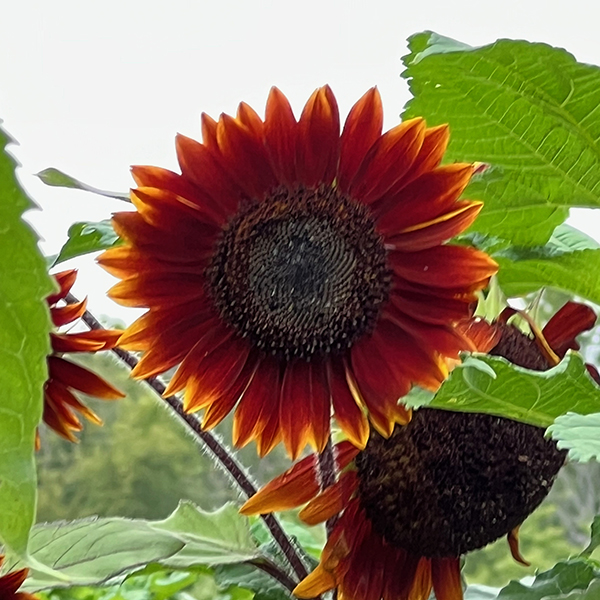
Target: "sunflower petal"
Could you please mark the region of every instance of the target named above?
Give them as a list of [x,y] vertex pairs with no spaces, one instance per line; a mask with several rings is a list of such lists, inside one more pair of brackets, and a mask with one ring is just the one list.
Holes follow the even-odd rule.
[[79,318],[85,313],[87,305],[87,297],[80,302],[68,304],[62,307],[53,307],[50,312],[52,321],[55,326],[58,327],[65,325],[74,321]]
[[48,363],[50,378],[55,379],[67,386],[90,395],[108,400],[113,399],[123,398],[125,395],[94,373],[61,357],[48,356]]
[[53,274],[53,276],[59,286],[59,292],[52,294],[46,298],[47,303],[51,306],[58,302],[60,300],[64,299],[69,292],[76,281],[77,271],[76,269],[72,269]]
[[329,86],[325,86],[316,90],[309,99],[298,122],[298,129],[296,161],[298,179],[307,187],[315,187],[320,184],[331,184],[336,174],[339,157],[339,134],[340,126],[337,102]]
[[310,364],[302,359],[287,364],[281,388],[280,415],[280,424],[283,440],[291,459],[295,461],[307,442],[311,428],[310,417],[310,396],[311,392],[310,385]]
[[266,107],[265,128],[265,134],[266,144],[273,168],[280,181],[289,185],[297,182],[296,171],[296,147],[297,125],[290,105],[284,94],[277,88],[273,86],[269,94]]
[[347,193],[360,166],[368,151],[381,134],[383,123],[383,113],[381,97],[377,88],[373,87],[353,106],[347,117],[341,137],[340,162],[338,172],[338,187],[343,193]]
[[408,171],[418,154],[423,142],[425,129],[424,121],[419,117],[402,123],[381,136],[372,146],[368,152],[350,187],[350,193],[352,197],[359,198],[362,203],[369,204],[379,199]]
[[579,346],[575,339],[579,334],[592,328],[596,322],[596,314],[590,307],[573,301],[569,301],[555,313],[542,330],[543,335],[547,342],[557,355],[563,357],[568,349],[578,349]]
[[456,558],[431,558],[431,573],[434,592],[437,600],[463,600],[463,593],[460,572],[460,559]]
[[296,586],[292,593],[298,598],[307,599],[315,598],[325,592],[335,588],[336,586],[336,582],[334,576],[330,573],[324,570],[322,566],[318,565],[312,573]]
[[315,525],[323,522],[339,514],[347,505],[352,495],[356,490],[358,481],[356,471],[351,470],[341,474],[339,480],[332,486],[323,491],[313,499],[300,511],[299,516],[302,521],[308,525]]

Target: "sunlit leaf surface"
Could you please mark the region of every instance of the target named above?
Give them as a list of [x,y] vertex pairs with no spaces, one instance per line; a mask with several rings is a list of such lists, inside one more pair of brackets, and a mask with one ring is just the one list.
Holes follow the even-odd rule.
[[45,262],[37,247],[37,238],[28,225],[21,220],[22,213],[34,206],[22,190],[15,176],[15,161],[6,151],[5,147],[10,140],[0,127],[0,377],[0,541],[21,557],[26,557],[28,534],[34,519],[36,499],[36,476],[34,460],[35,429],[41,417],[43,384],[47,376],[46,356],[49,351],[49,335],[50,323],[45,298],[52,290],[52,283],[47,274]]

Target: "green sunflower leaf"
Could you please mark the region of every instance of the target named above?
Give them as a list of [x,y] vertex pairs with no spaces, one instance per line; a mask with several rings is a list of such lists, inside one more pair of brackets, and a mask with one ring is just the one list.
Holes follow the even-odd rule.
[[584,415],[570,412],[558,417],[548,430],[556,441],[559,449],[569,449],[569,458],[576,461],[583,462],[588,462],[595,458],[600,458],[600,412],[592,414]]
[[107,191],[99,189],[84,183],[65,173],[55,168],[47,168],[36,175],[44,183],[49,186],[83,190],[99,195],[129,202],[129,195],[124,193]]
[[[181,502],[179,506],[167,519],[160,521],[132,520],[120,518],[95,518],[70,522],[61,522],[36,525],[31,533],[30,552],[36,562],[53,567],[56,576],[33,568],[24,588],[30,592],[48,588],[96,585],[137,572],[152,562],[168,568],[183,569],[198,566],[211,566],[232,564],[261,559],[261,554],[251,536],[248,520],[239,513],[234,505],[228,504],[214,512],[204,512],[189,502]],[[22,565],[17,556],[7,555],[6,571]]]
[[594,563],[581,558],[567,561],[560,562],[551,569],[537,575],[530,586],[519,582],[513,581],[501,590],[498,596],[498,600],[597,600],[600,596],[600,571]]
[[167,566],[182,568],[195,564],[212,565],[242,562],[259,557],[256,545],[252,538],[247,518],[239,514],[237,507],[232,504],[227,504],[214,512],[204,512],[190,502],[184,500],[170,517],[160,522],[156,522],[152,525],[156,530],[168,532],[177,536],[185,542],[185,547],[165,562]]
[[114,230],[110,220],[105,220],[98,222],[77,222],[70,226],[68,233],[68,240],[62,247],[58,255],[52,263],[55,265],[75,257],[110,248],[120,244],[121,240]]
[[465,195],[485,201],[483,210],[471,230],[493,235],[521,246],[534,246],[546,243],[556,226],[563,222],[572,206],[600,208],[600,68],[577,62],[569,52],[542,44],[523,41],[501,40],[484,47],[472,48],[431,32],[424,32],[409,39],[410,53],[403,58],[406,69],[402,76],[408,79],[413,98],[407,103],[403,117],[424,116],[429,126],[450,123],[451,138],[445,161],[487,162],[493,167],[473,180]]
[[568,352],[566,357],[555,367],[543,372],[533,371],[514,365],[503,358],[485,355],[468,356],[461,365],[454,369],[435,395],[429,406],[446,410],[487,413],[509,418],[545,428],[550,426],[557,418],[569,412],[575,412],[584,415],[600,412],[600,389],[587,372],[583,359],[576,353]]
[[21,218],[23,212],[35,206],[21,188],[15,175],[16,162],[5,150],[11,140],[0,127],[0,262],[0,457],[0,542],[21,558],[26,558],[29,532],[34,520],[36,501],[36,475],[34,459],[35,432],[41,416],[43,385],[47,377],[46,357],[50,350],[49,336],[50,322],[45,297],[53,291],[53,284],[47,273],[46,264],[37,246],[37,238],[31,229]]

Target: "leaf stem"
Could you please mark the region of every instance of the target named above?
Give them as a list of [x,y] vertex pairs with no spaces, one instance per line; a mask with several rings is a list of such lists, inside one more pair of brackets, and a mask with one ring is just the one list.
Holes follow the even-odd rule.
[[[193,434],[211,453],[217,462],[230,477],[245,497],[249,497],[255,494],[257,489],[242,465],[237,459],[232,451],[223,444],[214,433],[202,429],[200,422],[195,416],[184,411],[182,401],[176,396],[163,397],[166,386],[156,377],[150,377],[143,380],[148,385],[165,401]],[[286,533],[278,519],[271,514],[261,516],[274,540],[281,550],[299,581],[308,575],[307,569],[295,545]],[[111,350],[127,365],[132,369],[137,365],[138,359],[130,353],[119,348]],[[91,330],[105,329],[102,324],[87,310],[81,318]],[[273,573],[269,573],[283,585],[289,587],[290,578],[284,573],[278,572],[277,578]],[[65,297],[66,303],[75,303],[80,301],[70,293]],[[273,565],[273,570],[278,568]]]

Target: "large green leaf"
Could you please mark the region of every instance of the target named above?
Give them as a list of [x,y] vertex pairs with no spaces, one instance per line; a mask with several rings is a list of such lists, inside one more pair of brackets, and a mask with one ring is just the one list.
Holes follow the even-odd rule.
[[260,556],[251,535],[247,518],[241,515],[235,505],[228,504],[213,512],[202,511],[190,502],[182,502],[173,514],[165,520],[152,524],[155,529],[172,533],[185,542],[185,548],[163,563],[172,567],[185,567],[196,564],[212,565],[245,562]]
[[557,417],[570,412],[585,414],[600,412],[600,389],[590,376],[580,355],[571,352],[555,367],[544,372],[533,371],[514,365],[503,358],[485,355],[470,356],[453,371],[434,396],[429,406],[454,411],[487,413],[509,418],[545,428],[551,425]]
[[586,555],[591,554],[594,550],[600,546],[600,515],[597,515],[594,519],[591,528],[591,537],[590,542],[581,554]]
[[555,422],[549,427],[549,431],[557,442],[560,449],[569,449],[569,457],[573,460],[581,462],[587,462],[595,458],[600,458],[600,412],[584,415],[570,412],[557,418]]
[[556,226],[564,221],[570,206],[600,207],[600,68],[579,63],[566,51],[545,45],[522,41],[502,40],[481,48],[472,48],[430,32],[416,34],[409,41],[410,52],[404,59],[406,69],[402,75],[408,79],[413,98],[406,107],[403,117],[425,116],[429,125],[450,123],[451,139],[446,157],[448,161],[484,161],[493,167],[472,182],[467,195],[485,201],[485,206],[472,229],[497,236],[525,246],[545,244]]
[[68,233],[68,239],[61,249],[53,264],[55,265],[75,257],[110,248],[120,244],[120,239],[115,232],[110,220],[104,220],[99,222],[77,222],[70,226]]
[[530,586],[514,581],[501,590],[498,596],[498,600],[598,600],[600,596],[600,570],[591,562],[584,559],[575,559],[570,561],[560,562],[548,571],[538,574]]
[[[62,522],[36,525],[32,530],[30,551],[34,560],[53,569],[52,573],[43,572],[34,568],[24,587],[29,591],[55,587],[97,585],[120,576],[126,576],[153,562],[169,568],[186,568],[201,565],[210,566],[239,563],[263,558],[251,536],[248,520],[239,514],[235,506],[229,504],[214,512],[205,512],[189,502],[182,502],[170,517],[161,521],[134,520],[119,518],[96,518],[70,522]],[[16,557],[8,555],[6,568],[11,569],[22,565]]]
[[4,149],[10,140],[0,127],[0,376],[0,541],[21,557],[26,558],[29,531],[34,520],[36,500],[36,476],[34,460],[34,443],[36,427],[41,417],[43,384],[47,377],[46,356],[49,351],[49,336],[50,324],[47,306],[44,299],[53,289],[44,261],[37,247],[37,238],[28,225],[21,220],[22,213],[34,206],[22,190],[15,176],[15,161]]

